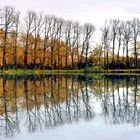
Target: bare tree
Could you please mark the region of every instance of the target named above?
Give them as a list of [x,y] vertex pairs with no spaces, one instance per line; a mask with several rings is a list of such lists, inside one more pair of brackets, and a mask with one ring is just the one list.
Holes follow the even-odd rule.
[[26,42],[24,48],[25,46],[24,53],[24,69],[26,70],[27,69],[28,59],[28,48],[30,44],[29,43],[29,39],[32,34],[33,33],[35,29],[34,24],[34,20],[36,16],[36,13],[32,11],[28,11],[27,16],[25,19],[25,23],[26,37]]
[[55,62],[54,57],[54,49],[56,41],[57,34],[55,33],[57,29],[57,19],[54,15],[52,18],[52,26],[50,34],[51,38],[50,36],[50,48],[51,54],[50,52],[51,57],[50,55],[51,62],[50,64],[51,66],[50,65],[51,69],[54,69],[54,62],[55,64],[54,60]]
[[59,19],[58,17],[57,22],[57,28],[56,32],[57,36],[56,35],[56,40],[57,44],[56,42],[57,47],[56,45],[57,49],[57,57],[58,65],[58,69],[61,69],[61,63],[60,65],[61,61],[62,58],[60,57],[61,53],[60,52],[61,42],[63,35],[63,30],[64,20],[63,19]]
[[95,28],[94,26],[88,23],[86,23],[83,28],[84,29],[83,34],[84,32],[84,40],[83,38],[85,53],[85,67],[88,67],[88,57],[89,51],[91,48],[90,49],[91,45],[91,39],[92,39]]
[[[44,21],[44,32],[43,47],[43,62],[42,60],[43,65],[43,69],[45,69],[45,65],[46,55],[46,51],[49,47],[49,40],[51,36],[52,21],[52,17],[50,16],[45,16]],[[49,68],[49,64],[48,62],[48,66]],[[48,59],[49,61],[49,58]]]
[[71,34],[72,28],[72,21],[66,21],[65,24],[65,38],[66,48],[65,61],[65,67],[67,70],[68,66],[68,62],[69,52],[68,53],[71,43],[70,44],[71,38],[71,36],[72,32]]
[[13,53],[14,57],[14,69],[17,70],[17,53],[18,39],[19,30],[20,20],[20,12],[18,11],[19,12],[15,12],[14,15],[14,24],[15,28],[14,37],[14,53],[13,51],[14,55]]
[[123,23],[125,23],[121,21],[120,20],[117,34],[116,38],[117,36],[118,46],[117,59],[117,63],[119,64],[120,50],[122,43],[123,27],[124,27]]
[[103,28],[101,29],[102,33],[102,43],[104,50],[104,67],[107,68],[108,68],[109,60],[108,61],[109,53],[108,55],[109,50],[110,42],[111,44],[110,31],[110,21],[109,23],[106,21]]
[[140,20],[135,18],[131,21],[132,32],[133,36],[134,48],[134,67],[137,68],[137,43],[138,37],[140,33]]
[[35,15],[34,18],[34,29],[35,27],[34,32],[34,53],[33,57],[34,55],[33,64],[34,69],[36,69],[36,65],[37,55],[37,51],[39,50],[37,50],[39,39],[41,38],[42,28],[44,23],[43,20],[42,14],[38,14],[40,15]]
[[76,53],[75,51],[78,61],[77,63],[79,66],[80,58],[80,52],[81,42],[82,30],[82,26],[78,23],[76,23],[75,27],[75,31],[76,37],[75,35],[76,39],[76,47],[75,45],[76,49]]
[[76,68],[75,67],[76,61],[77,58],[79,63],[79,55],[78,57],[79,53],[80,43],[81,32],[82,34],[80,24],[76,22],[73,22],[72,27],[72,32],[70,42],[70,47],[71,57],[72,69]]
[[130,40],[132,36],[132,34],[131,25],[129,21],[128,20],[125,24],[124,28],[122,29],[124,29],[123,33],[125,34],[123,34],[125,49],[126,47],[126,68],[129,68],[129,62],[130,64],[129,59],[129,46]]
[[115,60],[115,47],[116,39],[118,28],[119,20],[112,20],[111,23],[111,29],[112,27],[111,31],[112,43],[113,43],[112,46],[112,56],[113,54],[112,58],[113,56],[112,60],[112,64],[114,64]]

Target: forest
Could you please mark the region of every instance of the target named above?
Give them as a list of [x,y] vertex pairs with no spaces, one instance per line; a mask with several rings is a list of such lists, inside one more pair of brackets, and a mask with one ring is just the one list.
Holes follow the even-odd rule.
[[96,42],[95,37],[96,30],[97,30],[95,26],[89,23],[81,24],[77,22],[70,20],[65,20],[62,18],[51,15],[46,15],[43,13],[37,13],[33,11],[28,11],[23,19],[19,11],[10,6],[6,6],[0,9],[0,69],[4,70],[9,69],[25,69],[23,70],[32,69],[34,70],[39,69],[45,70],[46,69],[52,70],[57,69],[59,70],[64,69],[83,69],[96,66],[105,69],[136,69],[140,68],[140,41],[139,43],[140,35],[140,19],[135,18],[129,21],[125,21],[117,19],[106,20],[100,30],[101,35],[100,42]]

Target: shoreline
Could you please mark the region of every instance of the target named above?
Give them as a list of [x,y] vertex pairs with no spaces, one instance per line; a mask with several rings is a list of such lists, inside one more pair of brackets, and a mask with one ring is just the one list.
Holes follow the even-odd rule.
[[91,69],[90,68],[88,69],[84,69],[78,70],[80,69],[70,70],[24,70],[20,69],[16,70],[12,69],[8,70],[0,70],[0,74],[6,74],[13,75],[18,74],[16,75],[25,74],[36,74],[34,75],[39,74],[106,74],[110,75],[114,74],[115,76],[115,74],[120,75],[129,74],[133,75],[131,74],[140,74],[140,69],[120,69],[114,70],[110,69],[106,70],[102,69],[96,69],[98,68],[94,69],[95,68]]

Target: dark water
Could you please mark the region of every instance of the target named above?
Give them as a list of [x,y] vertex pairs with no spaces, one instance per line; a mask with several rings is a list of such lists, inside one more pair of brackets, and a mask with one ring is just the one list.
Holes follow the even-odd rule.
[[32,140],[30,139],[37,140],[84,140],[125,140],[123,139],[132,140],[138,140],[140,136],[140,76],[132,76],[124,75],[119,76],[115,75],[109,76],[101,76],[95,75],[91,76],[87,75],[60,75],[24,76],[10,76],[4,75],[0,77],[0,140]]

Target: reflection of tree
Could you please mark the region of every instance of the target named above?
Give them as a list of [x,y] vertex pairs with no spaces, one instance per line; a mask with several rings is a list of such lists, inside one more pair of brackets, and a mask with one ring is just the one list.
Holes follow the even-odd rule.
[[86,88],[81,90],[82,94],[83,99],[82,97],[85,108],[84,112],[85,111],[84,113],[85,115],[85,119],[86,117],[88,119],[93,117],[93,113],[91,107],[89,103],[89,99],[90,101],[89,97],[88,84],[87,86],[88,80],[86,79],[85,87]]
[[94,79],[90,77],[81,75],[77,76],[73,75],[57,75],[35,76],[31,75],[17,76],[0,76],[0,135],[11,136],[18,132],[22,131],[21,127],[26,127],[29,132],[34,132],[41,129],[46,128],[54,128],[61,125],[77,121],[81,119],[88,120],[94,117],[93,107],[96,103],[96,99],[102,102],[102,109],[103,115],[107,123],[114,124],[129,123],[135,125],[140,125],[140,109],[139,105],[140,99],[139,93],[140,81],[138,76],[109,76],[105,76],[103,79],[99,78]]
[[[137,88],[138,82],[138,77],[136,76],[132,77],[126,76],[125,79],[119,79],[115,80],[113,76],[113,78],[109,77],[108,79],[108,77],[104,79],[105,83],[104,85],[103,104],[103,111],[106,121],[108,121],[112,124],[129,123],[133,123],[131,124],[138,125],[140,122],[140,109],[137,105],[138,99],[137,101],[138,91],[138,86]],[[109,87],[110,88],[112,92],[110,94],[108,91]],[[130,86],[130,81],[135,83],[134,84]],[[111,82],[111,86],[108,85],[109,82]],[[115,87],[116,85],[116,89]]]
[[[6,79],[4,75],[3,78],[1,79],[2,83],[1,81],[2,86],[1,87],[2,91],[1,89],[2,95],[1,93],[1,97],[0,101],[1,100],[0,104],[1,102],[1,106],[0,119],[1,123],[0,128],[0,134],[7,136],[12,136],[14,133],[19,131],[18,113],[17,107],[16,92],[16,78],[15,78],[13,90],[13,96],[12,96],[10,91],[8,87],[6,87],[7,80]],[[11,106],[11,102],[13,102],[13,106],[11,107],[14,107],[9,109],[9,106]]]
[[0,99],[0,130],[1,135],[11,136],[14,134],[19,132],[21,128],[20,128],[19,124],[24,125],[29,132],[33,132],[39,129],[47,128],[51,128],[68,123],[72,122],[77,121],[81,118],[88,119],[93,117],[93,113],[92,108],[90,104],[90,98],[91,94],[87,92],[89,92],[88,84],[88,80],[81,76],[77,76],[61,75],[36,76],[30,76],[26,75],[23,77],[15,77],[17,76],[9,77],[1,77],[1,81],[0,86],[1,86],[0,93],[1,98]]

